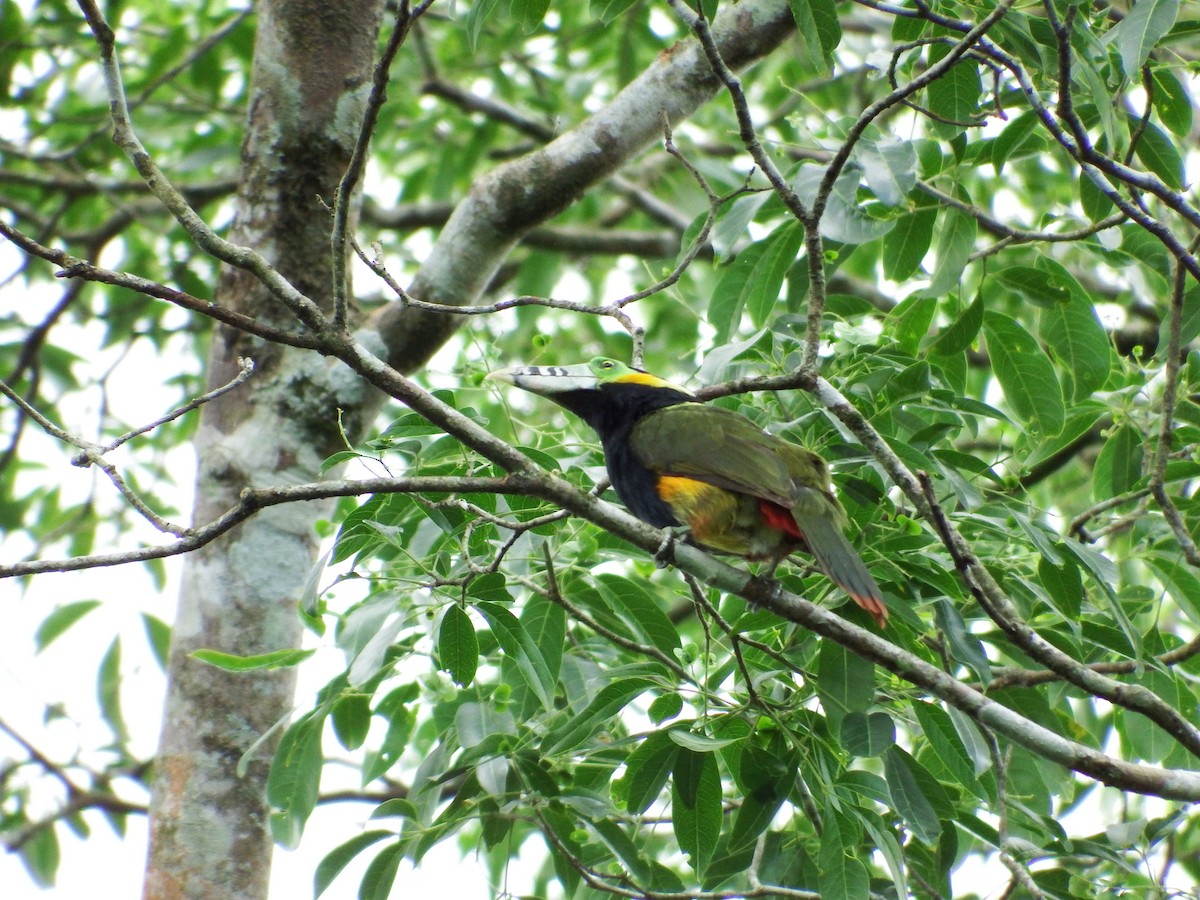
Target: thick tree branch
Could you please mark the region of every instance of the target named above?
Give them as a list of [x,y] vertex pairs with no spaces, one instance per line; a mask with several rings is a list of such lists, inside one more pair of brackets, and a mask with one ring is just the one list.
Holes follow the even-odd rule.
[[[513,246],[530,229],[562,211],[588,188],[605,179],[660,135],[663,115],[673,123],[688,115],[714,95],[719,85],[696,41],[687,40],[662,54],[648,70],[619,93],[605,108],[535,152],[494,169],[477,181],[456,209],[410,287],[408,293],[429,303],[468,306],[476,302]],[[744,67],[777,47],[794,29],[789,6],[782,0],[748,0],[724,7],[714,26],[714,36],[726,61],[735,68]],[[406,308],[397,304],[384,309],[375,321],[387,347],[387,360],[399,371],[412,371],[428,359],[457,328],[460,319],[423,309]]]

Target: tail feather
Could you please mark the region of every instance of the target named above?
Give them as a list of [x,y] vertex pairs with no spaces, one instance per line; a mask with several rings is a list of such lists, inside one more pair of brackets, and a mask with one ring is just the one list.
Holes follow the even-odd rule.
[[861,607],[871,614],[881,628],[886,625],[888,613],[880,590],[873,577],[853,547],[830,517],[818,515],[797,520],[808,548],[824,573],[841,588]]

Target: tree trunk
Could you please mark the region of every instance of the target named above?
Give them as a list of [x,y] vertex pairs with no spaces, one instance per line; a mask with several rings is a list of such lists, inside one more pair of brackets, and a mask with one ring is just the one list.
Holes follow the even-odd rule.
[[[187,557],[169,661],[169,684],[150,813],[150,847],[144,897],[266,897],[272,845],[265,785],[274,742],[258,748],[243,776],[235,770],[248,748],[291,710],[295,670],[230,675],[189,657],[199,647],[245,656],[297,646],[302,632],[295,605],[317,556],[313,520],[327,510],[305,503],[263,511],[230,534]],[[256,248],[310,298],[328,309],[331,292],[330,217],[322,203],[330,203],[353,150],[369,85],[383,0],[267,0],[259,5],[254,67],[233,241]],[[338,410],[353,435],[376,404],[357,377],[312,353],[271,346],[228,329],[217,329],[211,346],[208,377],[213,386],[230,381],[240,356],[254,359],[257,372],[246,386],[205,407],[196,441],[198,462],[194,521],[205,523],[234,504],[243,488],[317,480],[319,463],[339,443]],[[284,310],[248,273],[226,268],[218,281],[217,302],[281,326],[294,326]]]

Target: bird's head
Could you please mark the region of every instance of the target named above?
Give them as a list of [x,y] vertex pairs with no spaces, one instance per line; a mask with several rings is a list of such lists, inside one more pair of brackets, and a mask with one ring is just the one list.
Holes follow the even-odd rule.
[[607,385],[632,385],[672,391],[690,396],[687,390],[643,370],[632,367],[611,358],[597,357],[586,363],[563,366],[517,366],[490,372],[485,378],[501,381],[552,399],[561,394],[583,390],[598,390]]
[[609,414],[637,414],[652,409],[693,400],[693,395],[685,389],[647,372],[606,357],[597,357],[586,363],[563,366],[517,366],[490,372],[486,378],[507,383],[554,401],[582,418],[604,433],[602,422]]

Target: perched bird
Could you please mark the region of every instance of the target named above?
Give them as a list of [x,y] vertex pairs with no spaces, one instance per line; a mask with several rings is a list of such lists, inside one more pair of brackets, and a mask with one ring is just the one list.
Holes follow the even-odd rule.
[[888,615],[875,580],[843,534],[847,514],[832,492],[827,464],[817,454],[769,434],[738,413],[698,401],[689,391],[643,371],[603,357],[579,365],[513,367],[489,373],[489,377],[546,397],[583,419],[600,437],[612,486],[631,514],[656,527],[686,527],[693,542],[705,548],[775,564],[795,550],[808,549],[823,572],[884,626]]

